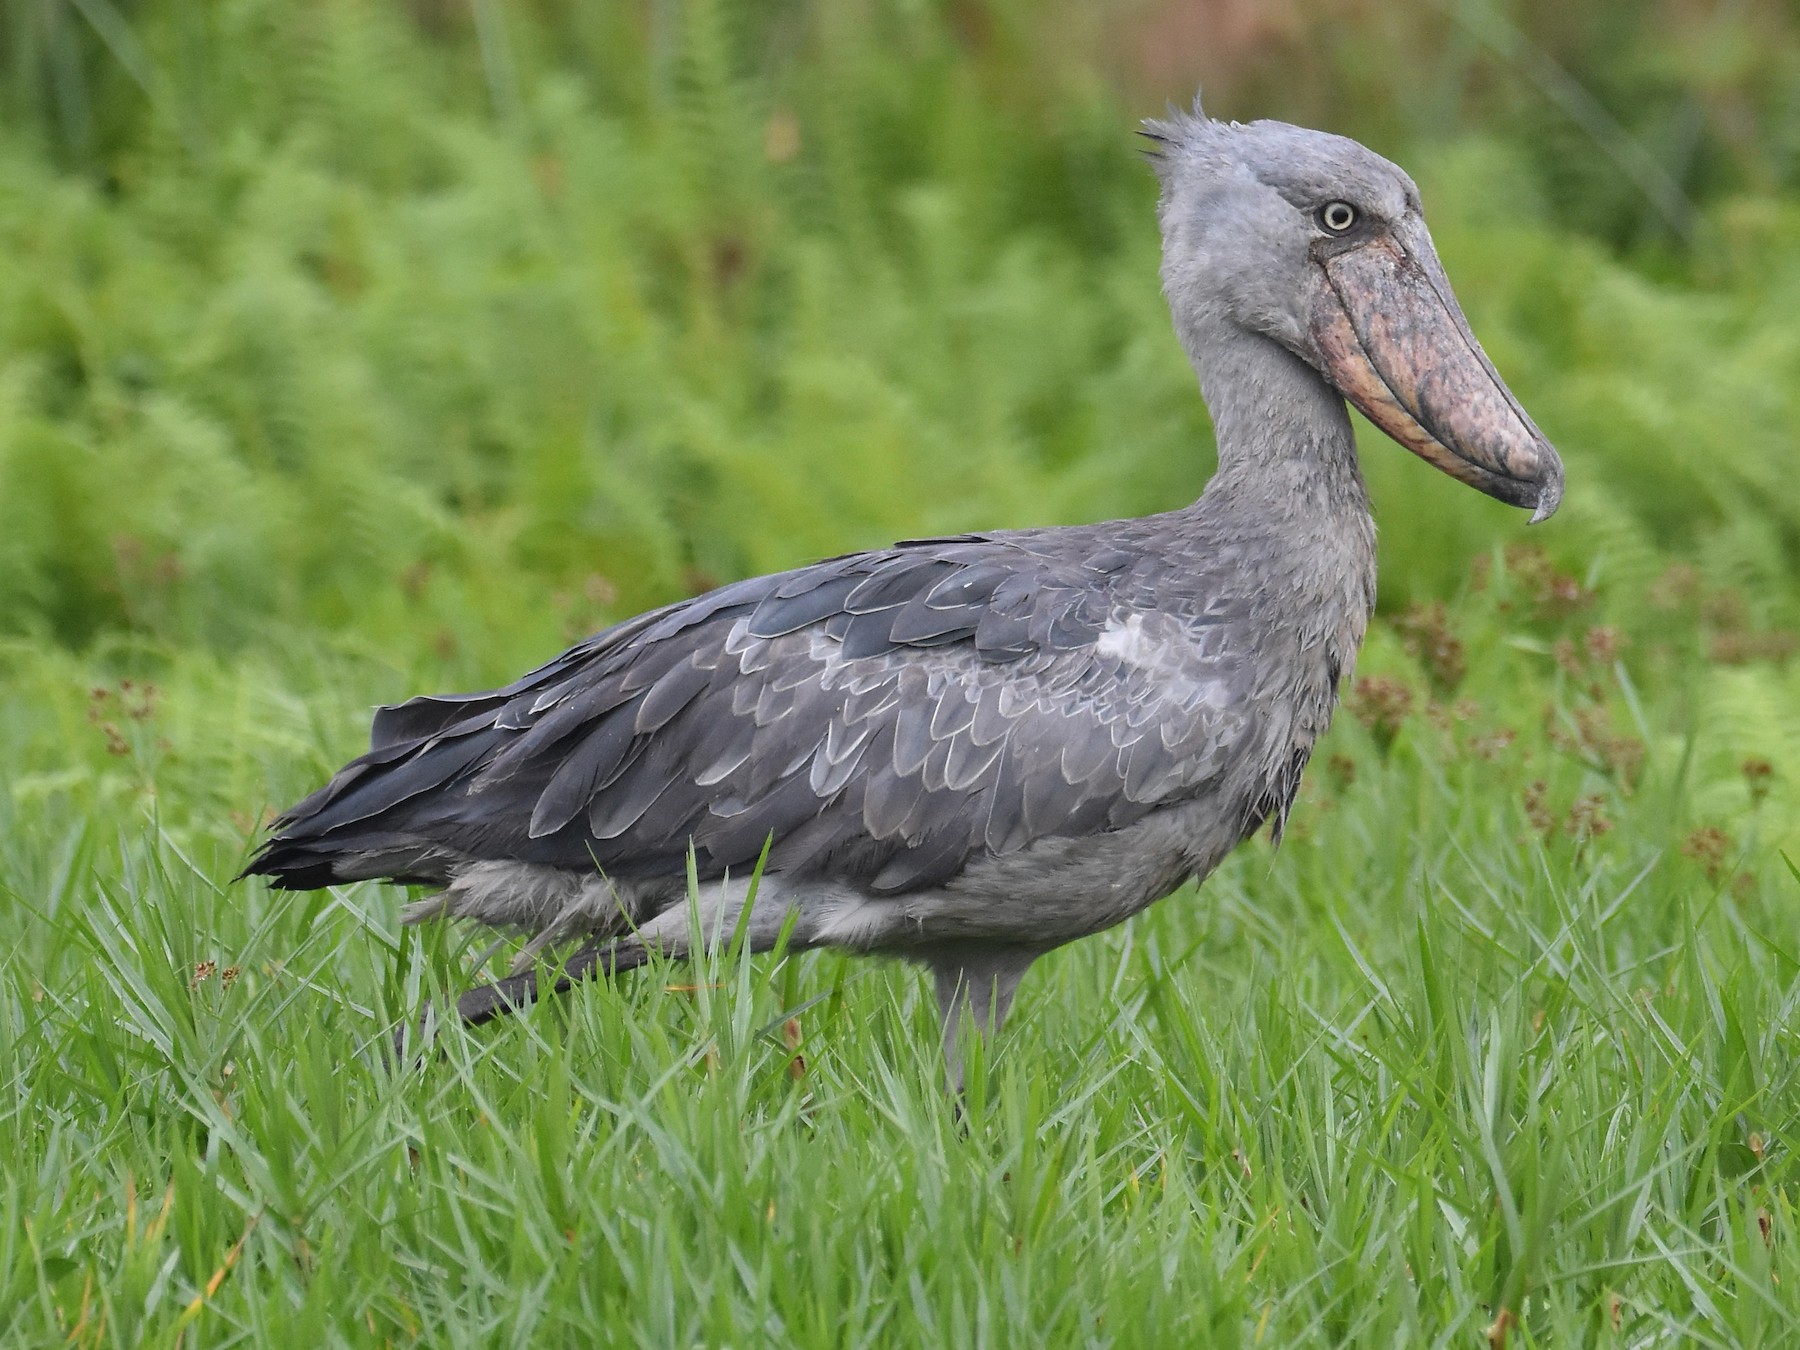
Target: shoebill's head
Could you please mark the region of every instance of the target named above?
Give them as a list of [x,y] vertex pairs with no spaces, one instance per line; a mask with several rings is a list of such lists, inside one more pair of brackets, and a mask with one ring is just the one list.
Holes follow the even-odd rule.
[[1184,341],[1203,329],[1215,341],[1270,339],[1297,355],[1388,436],[1452,476],[1506,503],[1532,509],[1534,522],[1549,517],[1562,497],[1561,459],[1507,388],[1474,337],[1446,278],[1424,222],[1417,188],[1402,170],[1351,139],[1276,122],[1224,123],[1206,117],[1196,110],[1145,124],[1160,179],[1164,286]]

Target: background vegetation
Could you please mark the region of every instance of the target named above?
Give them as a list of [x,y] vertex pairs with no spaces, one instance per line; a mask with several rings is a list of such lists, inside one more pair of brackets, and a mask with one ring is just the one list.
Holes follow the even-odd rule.
[[[415,1343],[1792,1344],[1798,1327],[1800,884],[1787,862],[1799,798],[1800,22],[1781,0],[1599,4],[1204,0],[641,0],[637,2],[0,0],[0,1302],[16,1344]],[[730,577],[919,533],[1141,513],[1192,498],[1208,471],[1211,432],[1157,292],[1153,192],[1128,130],[1204,77],[1216,116],[1282,116],[1358,135],[1413,170],[1473,326],[1568,461],[1568,503],[1541,532],[1369,435],[1364,455],[1383,526],[1383,621],[1279,855],[1253,843],[1200,891],[1040,964],[961,1125],[938,1091],[933,1015],[912,971],[827,958],[732,960],[582,993],[569,1011],[450,1041],[445,1059],[395,1077],[373,1051],[393,1022],[475,977],[461,935],[399,933],[393,895],[371,886],[296,897],[230,883],[260,822],[357,750],[370,703],[499,682],[606,622]]]

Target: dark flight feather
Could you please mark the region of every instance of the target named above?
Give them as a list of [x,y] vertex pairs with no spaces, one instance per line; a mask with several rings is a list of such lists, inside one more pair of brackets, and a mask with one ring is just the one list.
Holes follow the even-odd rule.
[[[1203,558],[1136,544],[1124,524],[927,541],[734,584],[600,633],[500,691],[410,701],[378,714],[373,749],[288,815],[252,865],[284,884],[310,884],[392,862],[412,875],[449,872],[457,860],[502,857],[633,876],[682,875],[691,844],[703,878],[751,863],[772,839],[771,865],[804,866],[884,894],[943,884],[978,857],[1014,851],[1039,838],[1121,827],[1154,807],[1201,793],[1249,724],[1248,667],[1215,628],[1235,603]],[[1161,628],[1129,628],[1139,649],[1125,661],[1101,637],[1127,631],[1144,578],[1161,587]]]

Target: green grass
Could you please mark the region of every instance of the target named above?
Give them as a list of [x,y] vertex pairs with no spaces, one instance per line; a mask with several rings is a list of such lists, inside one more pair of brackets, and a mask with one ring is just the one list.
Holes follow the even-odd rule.
[[[250,821],[232,809],[293,797],[351,745],[363,696],[390,674],[306,651],[227,667],[172,653],[146,713],[143,687],[92,694],[80,660],[10,651],[3,876],[13,925],[0,976],[8,1157],[0,1167],[0,1278],[20,1342],[137,1343],[721,1343],[1476,1344],[1504,1307],[1522,1319],[1513,1344],[1789,1344],[1800,1329],[1794,1230],[1800,924],[1793,876],[1770,846],[1791,829],[1793,783],[1742,761],[1782,750],[1730,711],[1758,696],[1791,708],[1795,675],[1705,661],[1700,617],[1605,591],[1563,614],[1569,584],[1517,552],[1449,611],[1376,632],[1358,695],[1320,756],[1280,852],[1249,844],[1201,889],[1039,963],[960,1120],[942,1092],[934,1010],[922,976],[898,966],[812,955],[650,970],[480,1033],[448,1032],[441,1056],[396,1074],[381,1056],[394,1023],[471,980],[469,943],[396,927],[394,896],[370,885],[296,896],[230,883]],[[1609,611],[1653,613],[1666,652],[1612,661]]]
[[[1800,1342],[1800,874],[1800,586],[1800,208],[1791,21],[1759,2],[1713,20],[1517,17],[1516,47],[1473,0],[1356,28],[1309,10],[1302,89],[1282,57],[1214,97],[1230,115],[1290,112],[1363,133],[1414,171],[1471,322],[1569,463],[1567,505],[1539,532],[1372,436],[1363,449],[1382,527],[1383,602],[1349,706],[1313,764],[1281,850],[1251,842],[1202,887],[1036,965],[961,1114],[942,1094],[935,1008],[919,973],[816,954],[647,970],[479,1033],[446,1032],[442,1055],[396,1073],[381,1056],[392,1027],[475,980],[473,934],[397,928],[398,893],[367,885],[297,896],[232,882],[261,824],[359,749],[372,703],[502,681],[601,624],[721,579],[918,533],[1160,510],[1199,490],[1211,434],[1157,292],[1152,190],[1124,131],[1158,102],[1115,72],[1082,7],[879,5],[440,6],[1,4],[0,425],[0,1343],[25,1345],[464,1344],[1783,1346]],[[1692,199],[1691,238],[1673,237],[1564,98],[1531,95],[1547,68],[1583,82]]]

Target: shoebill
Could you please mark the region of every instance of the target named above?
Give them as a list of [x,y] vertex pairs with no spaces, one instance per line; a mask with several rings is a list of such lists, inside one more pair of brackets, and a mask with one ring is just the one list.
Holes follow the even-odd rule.
[[[1216,428],[1218,469],[1194,504],[1144,518],[915,540],[728,585],[611,626],[498,691],[420,697],[376,712],[369,750],[281,817],[247,870],[293,890],[378,878],[438,888],[405,911],[406,921],[463,920],[529,935],[513,975],[462,995],[460,1018],[478,1024],[595,973],[613,973],[743,931],[748,947],[830,948],[913,959],[936,978],[950,1077],[958,1084],[964,1036],[997,1031],[1026,969],[1045,952],[1116,925],[1199,877],[1266,822],[1277,835],[1357,655],[1376,595],[1375,530],[1346,404],[1437,469],[1542,521],[1560,501],[1562,464],[1473,337],[1437,258],[1411,179],[1353,140],[1267,120],[1244,125],[1209,119],[1197,108],[1145,125],[1161,186],[1162,288]],[[759,858],[763,866],[755,904],[744,904]]]

